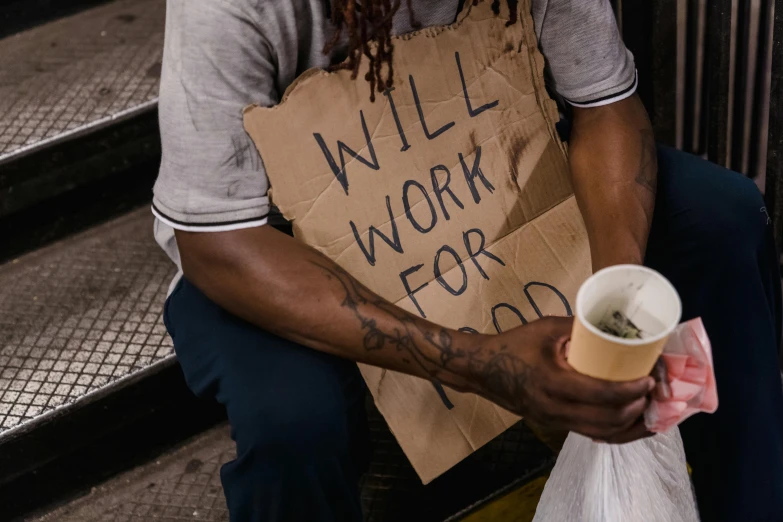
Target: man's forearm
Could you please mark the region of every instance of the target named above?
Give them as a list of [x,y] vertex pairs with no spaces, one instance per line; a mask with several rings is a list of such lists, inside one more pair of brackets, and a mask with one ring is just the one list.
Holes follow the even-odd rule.
[[574,110],[573,129],[569,145],[571,174],[577,200],[586,225],[591,248],[594,271],[614,264],[643,262],[654,207],[657,184],[657,156],[653,132],[645,109],[636,95],[625,100],[602,107]]
[[438,326],[402,310],[368,290],[334,262],[303,244],[269,227],[262,227],[219,234],[176,233],[185,275],[213,300],[229,311],[280,336],[315,349],[357,361],[435,380],[459,389],[466,389],[464,378],[469,360],[479,348],[477,337]]
[[573,324],[570,318],[547,317],[496,335],[468,334],[444,328],[402,310],[368,290],[335,263],[304,244],[267,226],[217,233],[176,232],[185,277],[218,305],[253,324],[300,344],[330,354],[436,381],[457,389],[478,394],[506,409],[555,428],[569,429],[600,440],[626,442],[643,436],[647,430],[639,420],[652,385],[650,378],[626,383],[613,383],[592,379],[573,370],[565,360],[566,343]]

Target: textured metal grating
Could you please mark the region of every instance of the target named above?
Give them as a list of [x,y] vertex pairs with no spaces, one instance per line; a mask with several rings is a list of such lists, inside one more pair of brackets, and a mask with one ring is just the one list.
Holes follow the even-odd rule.
[[165,15],[165,0],[119,0],[0,40],[0,163],[40,146],[152,106],[157,100]]
[[0,267],[0,435],[56,408],[61,407],[172,355],[172,344],[166,333],[161,314],[167,287],[175,272],[175,267],[155,243],[152,234],[152,216],[146,208],[109,224]]

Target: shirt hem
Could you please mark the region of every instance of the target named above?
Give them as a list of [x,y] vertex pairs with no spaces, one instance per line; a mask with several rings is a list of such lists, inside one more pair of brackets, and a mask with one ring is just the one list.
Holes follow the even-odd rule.
[[616,93],[608,95],[592,100],[578,102],[565,98],[565,99],[571,106],[582,108],[591,108],[605,106],[628,98],[637,92],[638,85],[638,72],[635,72],[632,84],[628,87]]
[[251,228],[266,225],[268,222],[268,214],[262,216],[245,219],[211,223],[187,223],[176,220],[164,214],[153,204],[151,210],[154,216],[163,223],[177,230],[192,232],[223,232]]

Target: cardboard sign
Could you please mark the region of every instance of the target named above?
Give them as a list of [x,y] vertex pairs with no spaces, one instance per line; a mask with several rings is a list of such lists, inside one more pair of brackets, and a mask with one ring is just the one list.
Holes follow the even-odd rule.
[[[364,77],[367,63],[354,81],[348,72],[308,71],[289,87],[280,105],[272,108],[248,107],[244,125],[261,153],[272,187],[272,200],[293,224],[295,236],[331,258],[372,290],[401,307],[447,327],[494,334],[547,315],[571,315],[576,289],[591,274],[587,236],[570,187],[565,149],[556,134],[557,106],[547,95],[543,83],[544,60],[538,50],[528,1],[520,3],[521,20],[507,28],[507,14],[494,15],[488,1],[467,7],[454,25],[428,28],[394,40],[394,86],[371,103]],[[381,413],[423,481],[428,483],[516,422],[519,418],[479,397],[437,387],[425,380],[367,366],[361,369]]]

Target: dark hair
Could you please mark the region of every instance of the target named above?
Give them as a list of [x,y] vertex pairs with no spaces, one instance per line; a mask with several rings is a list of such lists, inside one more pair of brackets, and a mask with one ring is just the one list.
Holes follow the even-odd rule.
[[[324,54],[330,54],[342,37],[344,32],[348,32],[348,57],[344,62],[333,67],[332,70],[347,69],[352,71],[352,78],[356,79],[363,55],[369,60],[369,69],[364,78],[370,84],[370,100],[375,101],[375,92],[381,92],[392,85],[393,67],[392,19],[401,4],[401,0],[362,0],[360,4],[355,0],[331,0],[331,19],[336,29],[334,35],[324,48]],[[509,18],[506,25],[515,24],[518,14],[518,0],[506,0],[509,8]],[[416,29],[420,27],[412,8],[412,0],[406,0],[410,18],[410,25]],[[499,14],[501,0],[493,0],[492,7],[495,14]],[[382,67],[385,62],[387,69],[386,78],[382,77]],[[373,48],[369,44],[370,38],[375,38],[377,43]],[[479,0],[473,0],[473,5],[477,4]]]

